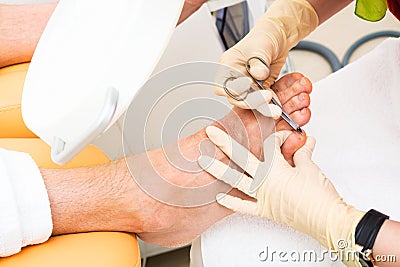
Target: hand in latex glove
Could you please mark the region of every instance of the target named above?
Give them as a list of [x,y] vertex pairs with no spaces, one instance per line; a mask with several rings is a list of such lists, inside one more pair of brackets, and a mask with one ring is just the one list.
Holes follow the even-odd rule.
[[[311,159],[312,153],[315,143],[315,139],[308,137],[306,144],[295,153],[294,158],[295,167],[291,167],[286,161],[281,153],[281,146],[289,135],[289,131],[276,132],[264,141],[264,161],[259,160],[245,148],[231,138],[224,132],[218,128],[210,126],[206,131],[209,138],[215,144],[242,169],[248,173],[250,177],[229,167],[220,161],[205,156],[199,157],[199,163],[202,168],[211,174],[256,199],[256,202],[244,200],[225,194],[219,194],[216,199],[221,205],[238,212],[268,218],[289,226],[307,234],[314,238],[326,248],[339,250],[344,241],[348,244],[346,249],[355,251],[355,230],[364,213],[346,204],[338,194],[332,184],[325,176],[315,163]],[[345,263],[349,266],[359,266],[350,256],[350,261]],[[339,240],[345,240],[339,245]]]
[[[225,85],[231,93],[241,96],[245,96],[242,101],[238,101],[233,99],[229,97],[228,99],[231,104],[243,109],[253,109],[259,111],[263,115],[267,117],[271,117],[277,119],[281,116],[282,112],[281,108],[274,104],[270,103],[273,96],[279,102],[278,98],[275,93],[271,90],[255,90],[251,88],[252,84],[252,80],[247,77],[242,77],[228,81]],[[222,78],[219,72],[217,79],[225,80],[227,78]]]
[[[313,7],[305,0],[277,0],[269,7],[267,11],[257,22],[253,29],[237,44],[224,53],[221,59],[220,63],[231,67],[244,74],[248,75],[245,66],[247,60],[252,57],[257,56],[264,60],[270,67],[270,77],[265,81],[264,85],[267,89],[275,82],[286,60],[289,50],[316,28],[318,25],[318,17]],[[269,75],[268,70],[261,61],[255,59],[250,61],[250,71],[255,78],[259,80],[265,80]],[[227,95],[223,88],[219,87],[214,89],[217,95]],[[239,102],[229,98],[231,103],[235,105]],[[227,72],[225,78],[232,76]]]

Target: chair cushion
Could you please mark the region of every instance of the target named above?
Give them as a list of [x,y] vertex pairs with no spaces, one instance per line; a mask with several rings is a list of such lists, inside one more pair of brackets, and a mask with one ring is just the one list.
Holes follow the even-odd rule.
[[22,92],[26,75],[29,66],[28,62],[24,64],[20,64],[0,69],[0,138],[5,137],[35,137],[35,134],[30,131],[25,125],[22,118],[21,109],[21,104]]
[[[90,233],[69,234],[50,238],[49,241],[39,245],[24,247],[20,253],[6,258],[0,258],[0,267],[72,267],[126,267],[136,267],[140,266],[140,252],[138,243],[135,235],[131,234],[116,232],[94,232]],[[70,162],[67,165],[59,166],[53,163],[50,158],[50,149],[48,145],[38,138],[0,138],[0,147],[11,150],[25,152],[29,153],[40,167],[47,168],[73,168],[100,164],[104,164],[110,161],[106,155],[99,149],[93,146],[89,146]]]
[[16,151],[25,152],[31,155],[34,160],[39,167],[46,168],[73,168],[90,166],[104,164],[110,161],[108,157],[98,148],[92,145],[90,145],[82,151],[73,159],[68,163],[61,166],[56,164],[52,162],[50,152],[51,148],[45,142],[38,138],[0,138],[0,147],[6,149]]
[[140,258],[137,240],[134,236],[126,233],[112,232],[92,232],[94,233],[71,234],[49,238],[49,241],[39,245],[29,246],[23,249],[20,253],[10,257],[4,258],[0,258],[0,266],[3,267],[140,267]]

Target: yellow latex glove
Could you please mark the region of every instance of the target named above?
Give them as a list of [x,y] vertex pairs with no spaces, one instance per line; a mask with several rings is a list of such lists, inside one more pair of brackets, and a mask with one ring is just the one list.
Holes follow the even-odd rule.
[[[247,60],[251,57],[257,56],[264,60],[266,64],[270,66],[270,74],[267,68],[260,60],[250,60],[250,71],[255,78],[259,80],[264,80],[270,75],[268,79],[264,82],[264,86],[268,88],[275,82],[286,60],[289,50],[316,28],[319,23],[318,16],[313,7],[305,0],[277,0],[271,5],[267,11],[257,22],[253,29],[238,43],[223,54],[220,63],[231,67],[237,70],[241,73],[247,75],[245,64]],[[227,95],[222,87],[216,87],[214,92],[218,95],[225,96]],[[241,101],[235,101],[228,97],[232,104],[237,105]],[[231,73],[225,73],[226,78],[232,77]]]
[[[291,131],[283,131],[275,133],[264,141],[264,161],[260,161],[246,149],[217,127],[210,126],[206,130],[208,137],[216,145],[241,168],[252,177],[235,170],[221,162],[206,156],[201,156],[198,161],[201,167],[212,175],[256,199],[256,202],[245,200],[225,194],[219,194],[216,199],[220,204],[234,211],[246,214],[268,218],[286,225],[313,237],[324,247],[346,254],[350,250],[355,252],[355,231],[357,225],[365,213],[358,210],[344,202],[330,182],[315,163],[310,159],[315,145],[315,138],[308,137],[306,144],[295,153],[294,158],[295,167],[290,166],[284,158],[281,152],[281,146],[289,135]],[[354,252],[349,258],[339,256],[347,266],[361,266]]]

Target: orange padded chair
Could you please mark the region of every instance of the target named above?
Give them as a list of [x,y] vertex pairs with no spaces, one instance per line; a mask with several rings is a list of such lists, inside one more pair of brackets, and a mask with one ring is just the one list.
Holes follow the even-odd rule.
[[[78,267],[140,267],[140,256],[138,243],[135,235],[117,232],[93,232],[89,233],[70,234],[53,237],[43,244],[23,248],[20,253],[6,258],[0,258],[0,267]],[[29,64],[25,63],[0,69],[0,148],[29,153],[40,167],[49,168],[61,168],[50,160],[50,147],[38,138],[30,131],[25,126],[22,119],[20,106],[23,85]],[[76,158],[62,168],[70,168],[102,164],[110,161],[106,155],[99,149],[93,146],[89,146],[76,157]]]

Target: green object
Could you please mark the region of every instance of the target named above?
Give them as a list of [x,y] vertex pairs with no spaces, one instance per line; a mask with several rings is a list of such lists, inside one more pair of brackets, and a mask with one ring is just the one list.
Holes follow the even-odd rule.
[[385,15],[387,10],[387,4],[386,0],[357,0],[356,3],[355,14],[359,17],[365,20],[374,22],[377,21],[381,20]]

